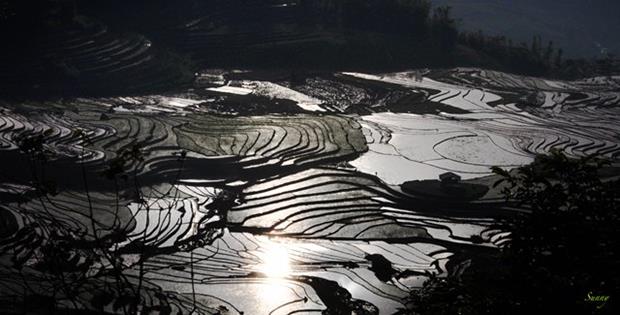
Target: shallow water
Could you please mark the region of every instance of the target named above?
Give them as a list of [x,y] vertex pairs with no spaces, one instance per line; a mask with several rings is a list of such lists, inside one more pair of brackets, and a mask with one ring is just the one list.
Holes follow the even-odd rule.
[[[24,235],[15,231],[35,221],[52,226],[60,221],[80,232],[105,234],[120,228],[127,238],[115,246],[125,257],[124,273],[135,276],[139,271],[137,248],[151,246],[155,254],[143,264],[149,292],[168,292],[175,310],[194,309],[201,313],[262,314],[319,313],[329,307],[352,311],[364,307],[370,313],[391,314],[401,307],[410,290],[419,287],[430,273],[446,275],[453,254],[477,247],[496,247],[510,239],[508,234],[490,227],[502,206],[488,202],[472,202],[403,191],[398,185],[411,180],[433,180],[446,171],[457,173],[464,181],[483,182],[493,165],[509,169],[531,162],[535,154],[560,149],[575,157],[597,153],[616,161],[620,151],[618,81],[608,80],[556,82],[475,69],[456,69],[416,80],[412,72],[377,75],[349,73],[307,79],[305,85],[255,80],[220,82],[223,86],[193,89],[182,94],[77,99],[43,103],[0,102],[0,149],[2,153],[2,223],[12,235],[2,235],[2,274],[16,278],[7,261],[12,255],[28,257],[27,242],[50,237],[46,228],[37,228]],[[28,159],[18,149],[20,138],[43,134],[43,149],[49,157],[46,174],[57,180],[59,192],[44,202],[29,196]],[[125,163],[139,181],[121,181],[119,193],[101,174],[115,157],[140,142],[140,158]],[[0,289],[0,294],[8,296],[20,288],[20,280]],[[282,107],[282,99],[298,105],[293,109]],[[96,225],[91,225],[90,208],[93,203]],[[241,107],[251,114],[236,114]]]

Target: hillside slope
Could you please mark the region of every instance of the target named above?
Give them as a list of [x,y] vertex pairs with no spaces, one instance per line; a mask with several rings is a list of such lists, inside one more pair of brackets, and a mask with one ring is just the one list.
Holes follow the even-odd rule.
[[616,54],[620,51],[620,20],[617,15],[620,10],[620,2],[608,0],[565,0],[561,1],[541,0],[522,0],[518,1],[504,0],[431,0],[435,6],[451,5],[455,17],[460,19],[461,28],[470,31],[476,31],[481,30],[488,35],[505,35],[513,40],[531,42],[533,35],[540,35],[545,40],[552,40],[556,45],[564,48],[567,56],[572,57],[592,57],[599,56],[604,49]]

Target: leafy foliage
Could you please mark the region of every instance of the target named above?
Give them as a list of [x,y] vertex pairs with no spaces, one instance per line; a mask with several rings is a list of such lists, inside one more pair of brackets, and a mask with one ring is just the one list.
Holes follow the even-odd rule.
[[[601,181],[599,174],[606,162],[595,157],[572,159],[559,152],[538,156],[533,163],[510,172],[497,168],[492,170],[502,178],[495,185],[503,185],[503,193],[507,201],[528,210],[526,214],[516,215],[502,221],[503,227],[512,232],[512,242],[499,252],[484,253],[472,258],[464,272],[453,274],[447,278],[432,278],[426,282],[423,288],[412,295],[412,313],[417,314],[522,314],[552,312],[560,313],[587,314],[595,311],[601,314],[612,314],[615,306],[613,295],[620,291],[620,274],[617,269],[620,260],[617,237],[620,226],[617,180]],[[586,300],[589,295],[612,295],[611,299],[602,304]]]
[[477,62],[466,58],[458,61],[468,64],[474,62],[470,65],[496,68],[518,74],[552,77],[571,80],[600,75],[608,76],[620,72],[620,64],[611,55],[600,59],[587,60],[583,59],[570,59],[564,60],[564,51],[561,47],[557,47],[552,41],[544,42],[540,36],[534,36],[530,44],[525,42],[515,43],[505,36],[491,36],[478,32],[469,32],[465,31],[458,34],[458,44],[473,50],[482,56],[481,60]]
[[[16,292],[10,305],[3,305],[2,310],[15,308],[26,313],[33,311],[28,304],[35,304],[36,314],[55,314],[67,312],[78,314],[112,312],[123,314],[151,313],[171,314],[171,304],[180,299],[185,300],[182,307],[198,308],[195,296],[188,298],[181,294],[165,292],[145,279],[144,263],[149,259],[170,249],[157,247],[146,243],[147,234],[129,240],[128,236],[132,228],[130,222],[122,223],[119,210],[122,196],[129,195],[148,208],[139,178],[141,168],[148,154],[143,145],[138,142],[122,147],[106,162],[107,166],[102,172],[92,172],[84,163],[80,164],[87,203],[74,203],[75,212],[84,216],[80,221],[66,222],[54,204],[57,200],[50,197],[59,193],[65,193],[61,178],[53,179],[46,176],[45,169],[51,167],[47,164],[58,157],[54,155],[53,144],[49,141],[50,131],[25,136],[17,141],[21,154],[28,159],[31,176],[31,184],[36,191],[36,199],[42,210],[18,209],[19,213],[24,219],[24,225],[15,230],[14,239],[21,240],[17,245],[0,249],[0,254],[6,255],[17,280],[23,282],[23,292]],[[98,198],[89,191],[89,181],[94,181],[87,174],[104,177],[116,188],[116,203],[115,218],[107,223],[100,222],[102,215],[93,207]],[[219,236],[220,222],[215,221],[205,225],[191,238],[174,244],[174,250],[190,251],[199,246],[203,246]],[[224,215],[227,208],[235,202],[237,194],[227,193],[217,197],[212,212]],[[79,159],[86,157],[86,147],[93,146],[93,142],[84,130],[76,128],[72,135],[82,149]],[[162,192],[160,198],[178,198],[177,194],[170,189]],[[182,169],[187,152],[181,151],[177,156]],[[130,220],[137,219],[134,213]],[[167,211],[177,211],[172,207]],[[179,179],[175,178],[172,185]]]

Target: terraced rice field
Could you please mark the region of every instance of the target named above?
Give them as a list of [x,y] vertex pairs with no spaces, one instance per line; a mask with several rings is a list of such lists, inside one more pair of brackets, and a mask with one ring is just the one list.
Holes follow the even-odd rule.
[[[338,310],[360,314],[392,314],[401,308],[410,290],[419,287],[430,274],[445,275],[461,268],[451,258],[503,245],[510,235],[493,227],[494,218],[508,210],[496,203],[492,189],[479,200],[437,199],[403,190],[399,185],[407,181],[435,179],[448,170],[480,184],[495,165],[509,169],[531,162],[535,154],[557,149],[574,156],[601,154],[616,163],[620,154],[620,78],[595,78],[572,82],[559,82],[476,69],[454,69],[438,71],[379,74],[347,73],[313,75],[293,84],[286,78],[268,81],[250,72],[243,74],[212,70],[199,73],[193,88],[175,94],[62,99],[53,101],[0,101],[0,278],[0,302],[15,303],[23,293],[43,295],[53,291],[61,307],[114,310],[126,288],[114,287],[111,270],[120,267],[126,282],[137,287],[146,308],[156,306],[161,312],[213,314],[314,314]],[[87,275],[72,299],[41,264],[56,239],[84,239],[81,247],[73,243],[65,261]],[[117,267],[110,258],[90,258],[87,245],[95,241],[110,244],[110,252],[123,258]],[[118,294],[102,303],[95,298],[106,287]]]
[[150,40],[142,35],[134,34],[118,34],[101,23],[85,19],[81,24],[71,27],[51,26],[42,34],[30,34],[42,40],[33,40],[27,44],[32,53],[16,53],[9,47],[0,54],[5,60],[0,69],[0,80],[3,84],[2,94],[21,97],[25,95],[104,95],[112,93],[131,93],[168,88],[182,83],[187,79],[179,66],[174,66],[170,61],[171,56],[160,50],[154,49]]

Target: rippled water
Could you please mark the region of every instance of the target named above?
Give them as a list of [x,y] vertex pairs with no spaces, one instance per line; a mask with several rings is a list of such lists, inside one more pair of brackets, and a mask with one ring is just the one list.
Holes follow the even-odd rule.
[[[304,85],[250,80],[214,81],[207,87],[198,82],[193,89],[180,94],[78,99],[43,102],[0,102],[0,143],[2,171],[0,216],[3,284],[0,293],[9,299],[25,285],[10,266],[16,259],[31,267],[36,265],[38,249],[51,235],[45,224],[102,236],[118,230],[126,237],[112,248],[124,257],[124,272],[132,279],[143,270],[145,296],[156,305],[164,291],[171,309],[211,314],[269,314],[320,313],[326,309],[339,309],[362,314],[391,314],[404,306],[404,299],[431,274],[446,275],[457,254],[476,247],[497,247],[508,241],[509,235],[493,227],[493,218],[503,210],[496,190],[492,189],[472,201],[442,191],[435,182],[420,182],[414,192],[399,185],[411,180],[436,180],[441,173],[452,172],[474,185],[488,185],[491,165],[508,169],[531,162],[533,155],[559,149],[573,156],[601,154],[615,161],[620,153],[618,119],[620,97],[617,78],[596,78],[573,82],[558,82],[476,69],[456,69],[449,71],[432,71],[423,78],[414,72],[383,74],[344,73],[307,78]],[[46,158],[44,177],[54,178],[58,191],[42,199],[35,196],[30,170],[42,171],[42,165],[30,163],[21,140],[41,134]],[[125,162],[130,178],[115,182],[100,176],[120,154],[140,155]],[[26,278],[38,291],[47,288],[40,274],[30,268]],[[150,247],[153,254],[140,266],[138,249]],[[106,282],[93,271],[88,285]],[[103,262],[89,265],[90,270],[112,268]]]

